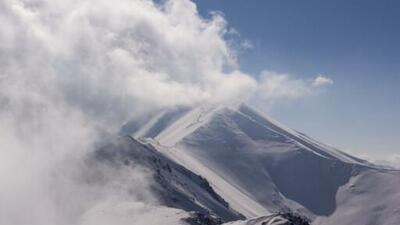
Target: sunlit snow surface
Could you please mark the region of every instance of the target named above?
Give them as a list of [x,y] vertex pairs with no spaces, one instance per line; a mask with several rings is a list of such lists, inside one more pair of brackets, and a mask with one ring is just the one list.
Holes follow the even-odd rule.
[[273,215],[269,215],[271,216],[263,216],[247,220],[230,222],[223,225],[286,225],[288,221],[288,220],[282,217]]
[[[235,106],[203,106],[195,108],[168,112],[168,118],[161,115],[151,121],[153,127],[148,124],[143,127],[147,130],[160,130],[146,139],[146,132],[140,129],[135,132],[137,138],[145,139],[166,156],[207,179],[218,194],[227,201],[232,208],[249,218],[281,211],[296,211],[314,220],[314,224],[368,224],[369,220],[376,224],[400,224],[400,171],[386,169],[342,152],[330,146],[318,142],[303,134],[290,129],[244,105]],[[161,122],[165,125],[162,129],[153,126]]]

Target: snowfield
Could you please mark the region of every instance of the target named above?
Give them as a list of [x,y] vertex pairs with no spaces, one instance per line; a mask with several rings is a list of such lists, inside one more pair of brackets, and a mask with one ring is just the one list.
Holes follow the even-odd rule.
[[[261,219],[282,212],[295,212],[312,220],[313,224],[368,225],[400,225],[400,172],[369,163],[314,140],[306,135],[288,128],[245,105],[223,106],[206,105],[192,109],[182,108],[161,113],[151,118],[145,123],[130,129],[126,126],[122,133],[130,135],[155,149],[163,157],[206,179],[214,191],[227,203],[226,209],[234,215],[242,215],[253,220],[234,222],[230,224],[270,224]],[[224,221],[234,221],[233,217],[227,218],[225,214],[220,215],[214,209],[212,214],[225,218]],[[274,224],[286,224],[276,218]]]

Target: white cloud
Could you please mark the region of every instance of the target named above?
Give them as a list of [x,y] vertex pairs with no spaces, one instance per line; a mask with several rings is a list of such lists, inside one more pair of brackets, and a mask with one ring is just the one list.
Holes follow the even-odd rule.
[[320,87],[328,85],[332,85],[334,83],[332,79],[323,75],[318,75],[314,80],[312,84],[312,86],[316,87]]
[[250,40],[246,39],[241,43],[242,48],[246,49],[250,49],[254,48],[254,46],[252,42]]
[[378,164],[385,165],[393,168],[400,169],[400,154],[391,154],[383,159],[375,160],[372,161],[376,163]]
[[[217,13],[209,21],[200,17],[193,2],[186,0],[171,0],[162,5],[156,5],[150,0],[73,0],[69,1],[55,0],[2,0],[0,7],[0,155],[0,224],[74,224],[93,202],[92,189],[77,181],[76,177],[86,154],[94,148],[93,143],[102,138],[102,133],[114,133],[125,122],[132,117],[163,107],[170,107],[181,104],[190,105],[206,102],[221,102],[245,98],[256,88],[256,81],[236,67],[236,54],[226,40],[226,21]],[[134,171],[129,176],[146,176],[143,172]],[[105,192],[103,197],[111,193]]]
[[333,84],[333,81],[329,78],[319,75],[315,79],[311,81],[303,79],[297,78],[289,74],[279,73],[268,71],[263,71],[260,76],[258,88],[257,95],[263,99],[268,101],[273,100],[284,98],[291,99],[296,99],[314,94],[320,87],[330,84]]
[[373,152],[368,153],[364,151],[359,150],[357,151],[353,149],[347,149],[348,152],[362,159],[378,165],[390,167],[391,168],[400,169],[400,154],[377,154]]
[[[188,0],[170,0],[160,6],[149,0],[2,0],[0,7],[0,155],[0,224],[69,224],[88,208],[86,200],[93,197],[88,187],[76,182],[75,177],[81,168],[81,160],[94,148],[93,143],[102,138],[102,133],[114,133],[125,122],[132,117],[165,107],[200,104],[206,102],[215,103],[248,98],[255,91],[266,100],[283,97],[294,98],[312,94],[313,88],[310,82],[293,78],[289,75],[264,72],[258,84],[252,77],[239,70],[236,59],[237,55],[226,35],[231,35],[224,18],[217,13],[207,20],[199,16],[194,3]],[[243,41],[241,48],[251,47],[251,42]],[[141,172],[133,171],[139,177],[147,175]]]
[[393,155],[392,155],[388,161],[390,162],[390,166],[391,165],[395,168],[400,169],[400,154],[395,154]]
[[[195,4],[186,0],[173,0],[160,7],[154,5],[151,1],[139,0],[96,1],[92,0],[66,2],[42,0],[10,0],[4,3],[2,29],[1,43],[9,43],[2,48],[3,56],[2,63],[3,76],[19,76],[18,80],[24,79],[28,82],[43,85],[44,81],[49,82],[44,86],[51,87],[58,96],[66,99],[69,103],[105,120],[130,117],[134,113],[158,107],[172,106],[179,104],[193,104],[209,101],[223,101],[244,96],[257,85],[251,77],[237,70],[235,53],[225,39],[227,31],[225,20],[217,13],[208,21],[198,15]],[[246,90],[241,92],[224,89],[227,82],[236,82],[237,90]],[[225,72],[227,67],[232,72]],[[113,113],[106,109],[113,108]],[[38,86],[35,91],[41,91]]]

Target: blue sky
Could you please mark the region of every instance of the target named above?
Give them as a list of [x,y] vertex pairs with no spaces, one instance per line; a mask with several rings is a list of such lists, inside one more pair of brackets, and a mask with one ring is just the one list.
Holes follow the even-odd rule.
[[230,26],[237,30],[243,39],[249,39],[254,47],[241,53],[239,61],[242,70],[257,77],[261,71],[266,70],[289,74],[299,79],[312,79],[319,73],[331,78],[335,82],[317,94],[301,98],[276,102],[272,105],[257,105],[271,116],[293,128],[304,132],[315,138],[345,150],[351,151],[357,154],[365,154],[375,158],[383,158],[400,153],[399,143],[400,133],[400,1],[392,0],[352,0],[330,1],[308,0],[270,0],[260,1],[252,0],[242,1],[220,0],[197,0],[198,11],[204,16],[209,16],[209,11],[219,11],[223,13]]

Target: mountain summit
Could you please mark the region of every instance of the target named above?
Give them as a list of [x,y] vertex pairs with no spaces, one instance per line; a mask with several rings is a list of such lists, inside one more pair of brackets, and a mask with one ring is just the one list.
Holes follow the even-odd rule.
[[357,158],[314,140],[306,135],[290,129],[267,117],[246,105],[239,105],[231,107],[207,105],[194,108],[182,108],[160,113],[134,129],[130,129],[128,124],[123,130],[137,139],[150,144],[164,156],[206,179],[214,190],[227,202],[232,209],[248,218],[258,217],[281,212],[295,212],[313,220],[313,224],[322,224],[361,225],[370,224],[389,225],[400,224],[400,171],[387,169]]

